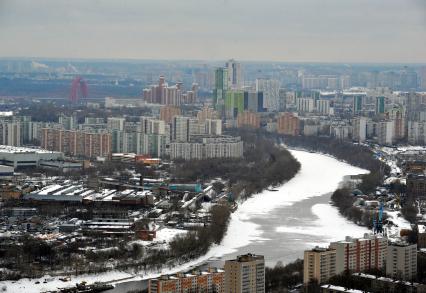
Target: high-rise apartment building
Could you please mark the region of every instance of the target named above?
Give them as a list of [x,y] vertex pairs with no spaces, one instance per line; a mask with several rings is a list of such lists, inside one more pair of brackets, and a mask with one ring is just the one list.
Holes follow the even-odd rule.
[[310,113],[314,111],[315,107],[315,100],[311,98],[297,98],[296,103],[297,109],[299,112]]
[[300,121],[298,117],[292,113],[288,112],[284,112],[277,120],[277,132],[281,134],[292,135],[298,135],[300,132]]
[[406,136],[406,130],[405,111],[403,107],[393,106],[386,114],[387,118],[393,121],[394,123],[393,129],[394,133],[393,135],[395,141],[404,139]]
[[19,146],[23,145],[23,136],[21,133],[21,122],[17,121],[0,121],[0,145]]
[[199,121],[199,122],[202,126],[204,123],[204,128],[205,128],[204,132],[205,134],[214,135],[222,135],[222,120],[218,119],[207,119],[203,122],[204,121]]
[[263,101],[264,95],[263,97],[263,92],[251,91],[244,91],[244,110],[247,110],[253,112],[266,112],[266,110],[263,106]]
[[164,106],[160,108],[160,116],[159,114],[160,120],[166,121],[164,122],[168,123],[171,123],[173,118],[173,117],[182,115],[181,114],[181,111],[179,107],[171,106]]
[[365,141],[367,137],[367,121],[368,121],[367,117],[361,117],[356,117],[354,118],[352,123],[353,127],[353,140],[359,142],[365,142]]
[[388,247],[387,255],[386,260],[386,274],[394,278],[401,278],[404,280],[410,281],[416,278],[417,274],[417,244],[409,244],[405,242],[397,242],[395,243],[391,243]]
[[326,99],[320,99],[316,100],[316,110],[319,114],[326,115],[330,115],[330,100]]
[[108,117],[107,120],[107,128],[110,130],[118,130],[122,131],[124,130],[125,122],[125,118],[119,117]]
[[243,157],[243,143],[240,137],[222,136],[196,135],[198,136],[193,136],[189,142],[174,142],[170,143],[170,158],[175,159],[179,158],[187,160],[217,158],[239,158]]
[[385,113],[385,97],[383,96],[377,96],[375,100],[375,113],[377,114],[381,114]]
[[195,130],[191,126],[196,123],[195,122],[193,118],[189,117],[179,116],[175,116],[174,118],[173,116],[172,129],[172,140],[176,142],[188,142],[190,138],[191,132],[191,130]]
[[242,255],[233,260],[227,260],[225,263],[225,292],[230,293],[241,293],[245,292],[256,293],[260,293],[265,292],[265,270],[264,257],[262,256],[250,254]]
[[279,107],[278,111],[285,111],[285,110],[287,106],[287,92],[285,88],[280,88],[279,91]]
[[280,83],[278,80],[270,79],[256,79],[256,91],[259,92],[263,92],[263,108],[265,108],[270,112],[275,111],[279,111],[280,99],[279,90],[280,92]]
[[254,128],[256,129],[260,127],[260,118],[258,114],[249,111],[245,111],[237,116],[237,127],[241,128],[242,127],[249,127]]
[[192,86],[190,91],[185,92],[181,82],[179,82],[172,86],[169,86],[166,82],[164,76],[160,76],[158,84],[149,86],[150,87],[143,90],[143,97],[146,102],[158,104],[179,106],[182,104],[191,104],[195,102],[197,98],[198,85],[194,83]]
[[379,144],[384,145],[392,145],[395,139],[394,134],[394,121],[391,121],[387,120],[385,121],[381,121],[377,123],[377,140]]
[[73,130],[68,130],[48,128],[44,128],[42,131],[41,147],[48,150],[62,152],[73,156],[90,158],[98,156],[107,156],[111,154],[112,148],[112,138],[110,133],[95,133]]
[[354,238],[348,237],[344,240],[330,243],[330,249],[336,250],[336,274],[340,274],[346,270],[353,272],[363,272],[372,269],[380,269],[384,267],[386,259],[387,247],[388,247],[386,238],[378,235],[365,234],[363,238]]
[[207,119],[218,119],[218,113],[213,109],[209,107],[203,107],[203,109],[197,113],[197,119],[201,122],[205,121]]
[[147,117],[144,116],[140,117],[140,123],[141,123],[139,128],[138,131],[139,132],[146,134],[159,134],[163,135],[166,134],[166,125],[165,121],[152,118],[153,117]]
[[222,116],[224,109],[224,105],[227,91],[228,87],[228,70],[225,68],[221,68],[221,67],[215,69],[215,81],[213,95],[213,103],[215,107],[215,108]]
[[353,103],[352,105],[353,113],[356,114],[360,113],[363,109],[364,101],[364,96],[362,95],[358,95],[354,94],[352,98],[353,98]]
[[241,67],[241,64],[233,59],[232,59],[227,62],[226,61],[226,66],[228,74],[228,87],[232,89],[240,89],[243,85],[243,79]]
[[240,90],[233,90],[227,92],[225,100],[225,114],[226,118],[230,119],[234,119],[237,118],[238,114],[243,112],[244,110],[244,92]]
[[333,249],[316,247],[311,250],[304,251],[304,270],[303,281],[305,284],[310,282],[311,280],[315,280],[321,283],[325,283],[332,277],[336,274],[336,251]]
[[408,143],[415,145],[425,145],[426,143],[426,121],[421,121],[423,122],[417,121],[408,121]]
[[76,113],[74,113],[70,116],[67,116],[62,113],[61,113],[59,117],[59,124],[66,130],[73,130],[77,129],[78,122]]

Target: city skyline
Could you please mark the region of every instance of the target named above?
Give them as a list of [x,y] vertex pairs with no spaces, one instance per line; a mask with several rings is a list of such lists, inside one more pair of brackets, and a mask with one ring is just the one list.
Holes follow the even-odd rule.
[[329,0],[320,2],[311,0],[299,1],[271,1],[266,2],[233,0],[223,1],[212,1],[176,3],[166,0],[154,2],[128,1],[125,7],[112,1],[72,1],[39,1],[37,6],[31,5],[29,1],[3,1],[0,5],[0,39],[7,40],[0,49],[0,57],[18,57],[103,59],[224,60],[232,56],[244,61],[259,61],[264,60],[288,62],[373,63],[426,63],[426,5],[418,0],[403,1],[345,1]]

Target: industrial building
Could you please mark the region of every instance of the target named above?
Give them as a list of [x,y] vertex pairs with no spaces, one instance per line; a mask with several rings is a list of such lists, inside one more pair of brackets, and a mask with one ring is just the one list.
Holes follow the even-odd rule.
[[131,189],[120,191],[113,189],[104,189],[97,191],[85,187],[81,184],[52,184],[40,190],[37,190],[25,195],[24,200],[42,201],[49,202],[49,201],[56,202],[69,202],[89,204],[93,202],[100,202],[114,204],[137,205],[141,205],[145,206],[152,205],[154,200],[153,195],[150,191],[139,191]]
[[13,167],[13,168],[30,167],[36,167],[40,165],[40,161],[52,161],[63,160],[63,153],[56,151],[50,151],[42,149],[31,148],[23,147],[16,147],[12,146],[0,145],[0,164]]
[[81,161],[60,160],[50,161],[44,160],[39,161],[39,166],[43,168],[56,170],[59,171],[63,172],[78,171],[82,169],[83,167],[83,162]]
[[2,165],[0,165],[0,181],[3,180],[8,180],[13,178],[14,174],[14,168],[10,166]]

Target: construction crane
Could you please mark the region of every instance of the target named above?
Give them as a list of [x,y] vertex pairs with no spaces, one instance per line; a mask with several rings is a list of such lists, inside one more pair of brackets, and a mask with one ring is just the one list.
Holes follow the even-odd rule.
[[374,234],[383,234],[383,202],[380,202],[378,213],[373,216],[373,230]]

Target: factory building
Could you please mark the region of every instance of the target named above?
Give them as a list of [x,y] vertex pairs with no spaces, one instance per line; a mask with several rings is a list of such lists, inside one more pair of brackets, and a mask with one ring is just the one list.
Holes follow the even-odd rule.
[[31,148],[23,147],[17,147],[2,145],[0,145],[0,164],[13,167],[14,168],[31,167],[35,167],[39,166],[41,161],[57,161],[63,160],[63,153],[55,151],[49,151],[42,149]]

